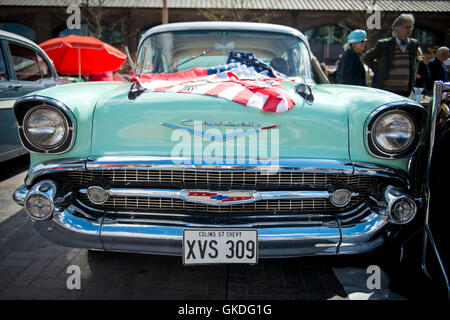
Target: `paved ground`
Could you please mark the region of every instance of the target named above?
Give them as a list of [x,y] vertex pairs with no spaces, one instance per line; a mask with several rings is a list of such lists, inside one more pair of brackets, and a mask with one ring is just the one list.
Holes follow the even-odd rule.
[[[21,207],[17,206],[11,198],[11,194],[23,181],[28,164],[26,157],[0,167],[0,299],[178,299],[238,300],[257,299],[284,300],[291,299],[304,300],[349,299],[405,299],[405,290],[392,291],[390,283],[390,268],[383,265],[377,257],[362,256],[356,257],[322,257],[290,259],[262,259],[257,266],[211,266],[183,267],[181,257],[156,256],[133,254],[99,252],[61,247],[47,241],[37,233]],[[366,268],[371,265],[380,265],[382,272],[382,288],[368,291],[367,284],[368,274]],[[71,265],[79,267],[81,279],[79,289],[69,289],[68,284],[76,284],[73,279],[74,272],[67,272]]]
[[[330,267],[320,267],[320,259],[279,259],[261,260],[257,266],[210,266],[184,267],[180,257],[155,256],[134,254],[99,252],[61,247],[53,244],[41,237],[34,229],[32,223],[17,205],[15,213],[0,223],[0,299],[79,299],[231,299],[313,299],[346,298],[346,294]],[[70,265],[80,266],[81,275],[81,290],[67,288],[67,281],[70,275],[66,271]]]

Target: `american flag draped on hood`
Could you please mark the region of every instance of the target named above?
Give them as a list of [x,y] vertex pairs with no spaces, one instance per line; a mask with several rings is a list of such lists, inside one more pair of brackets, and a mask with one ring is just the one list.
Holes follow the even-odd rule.
[[250,107],[269,112],[285,112],[291,109],[295,104],[291,97],[286,93],[281,84],[282,78],[278,77],[271,67],[257,60],[252,53],[231,51],[228,56],[227,64],[209,68],[196,67],[185,71],[167,74],[144,74],[138,75],[131,80],[141,86],[153,92],[167,92],[199,94],[223,98]]

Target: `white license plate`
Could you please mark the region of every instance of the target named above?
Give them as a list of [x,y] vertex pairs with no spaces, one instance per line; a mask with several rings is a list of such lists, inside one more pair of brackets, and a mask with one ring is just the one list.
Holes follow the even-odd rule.
[[257,230],[215,229],[184,229],[183,234],[183,262],[185,265],[196,264],[228,264],[232,263],[253,264],[257,264],[258,250],[258,237]]

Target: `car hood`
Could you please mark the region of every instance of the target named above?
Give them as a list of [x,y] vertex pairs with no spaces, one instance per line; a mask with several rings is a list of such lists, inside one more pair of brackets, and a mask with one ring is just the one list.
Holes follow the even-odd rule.
[[[314,86],[313,91],[315,101],[311,104],[306,103],[295,91],[295,82],[287,81],[282,84],[288,94],[293,98],[295,105],[290,111],[282,113],[267,112],[245,106],[222,98],[189,93],[145,92],[133,100],[128,100],[128,89],[103,96],[97,103],[93,118],[91,156],[125,156],[206,157],[297,158],[324,158],[342,160],[349,160],[347,111],[344,100],[337,99],[334,93],[325,88]],[[203,137],[199,135],[214,136],[215,140],[207,137]],[[198,134],[191,134],[193,129]]]

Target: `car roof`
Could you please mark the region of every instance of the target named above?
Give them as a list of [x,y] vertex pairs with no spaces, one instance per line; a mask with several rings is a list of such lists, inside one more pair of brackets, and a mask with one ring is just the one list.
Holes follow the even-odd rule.
[[33,46],[38,46],[37,44],[29,39],[24,37],[17,34],[2,30],[0,30],[0,36],[22,41]]
[[165,24],[156,26],[150,29],[143,34],[139,42],[139,47],[144,39],[153,34],[164,32],[176,31],[199,30],[234,30],[249,31],[272,32],[283,33],[299,37],[307,44],[308,44],[306,36],[298,30],[287,26],[282,25],[265,23],[246,22],[202,21],[197,22],[184,22]]
[[9,32],[2,30],[0,30],[0,38],[8,38],[13,40],[17,40],[20,42],[27,44],[31,46],[37,50],[47,59],[51,62],[51,68],[52,68],[55,75],[57,75],[57,71],[54,67],[53,62],[48,56],[42,48],[36,43],[29,39],[14,33]]

